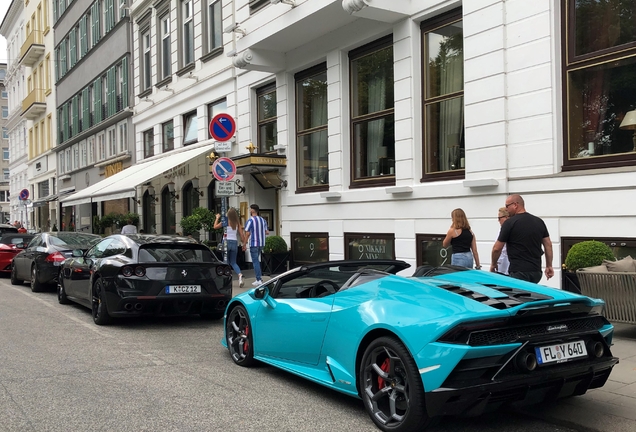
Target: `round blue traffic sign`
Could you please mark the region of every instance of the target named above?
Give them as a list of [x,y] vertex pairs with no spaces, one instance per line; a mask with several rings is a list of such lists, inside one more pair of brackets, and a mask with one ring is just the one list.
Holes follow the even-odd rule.
[[234,162],[230,159],[225,157],[219,157],[214,163],[212,167],[212,172],[215,178],[220,181],[229,181],[233,179],[236,173],[236,166]]
[[209,126],[209,130],[210,134],[215,140],[220,141],[227,141],[232,138],[236,130],[236,125],[235,121],[231,115],[225,113],[221,113],[216,115],[211,121]]
[[19,200],[25,201],[23,200],[28,200],[30,193],[28,189],[22,189],[19,194]]

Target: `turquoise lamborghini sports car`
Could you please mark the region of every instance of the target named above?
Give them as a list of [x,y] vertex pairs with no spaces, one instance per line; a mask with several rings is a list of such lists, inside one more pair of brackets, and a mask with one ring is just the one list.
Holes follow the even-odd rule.
[[603,301],[483,271],[452,267],[419,267],[410,278],[396,275],[410,266],[406,262],[393,260],[323,262],[299,267],[233,298],[226,309],[224,343],[237,366],[248,366],[261,361],[343,393],[361,398],[372,421],[383,431],[399,432],[423,430],[433,418],[448,415],[477,415],[505,404],[524,405],[581,394],[604,385],[618,359],[611,354],[613,327],[603,316]]

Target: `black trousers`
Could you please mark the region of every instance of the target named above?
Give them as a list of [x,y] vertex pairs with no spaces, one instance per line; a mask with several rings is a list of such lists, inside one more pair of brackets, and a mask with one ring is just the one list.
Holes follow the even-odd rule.
[[534,283],[538,283],[541,279],[542,277],[542,273],[543,272],[540,271],[536,272],[510,272],[509,275],[511,277],[522,280],[527,281]]

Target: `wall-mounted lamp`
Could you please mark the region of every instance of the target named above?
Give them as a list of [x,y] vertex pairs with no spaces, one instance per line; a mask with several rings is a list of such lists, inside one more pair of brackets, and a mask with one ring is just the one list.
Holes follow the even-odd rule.
[[199,190],[199,181],[198,177],[195,177],[191,179],[191,182],[194,193],[195,192],[201,196],[205,195],[204,194],[204,192]]
[[179,194],[175,193],[175,183],[171,181],[167,184],[168,190],[169,194],[170,193],[172,200],[173,200],[179,199]]
[[296,7],[296,3],[295,0],[270,0],[270,4],[274,5],[275,4],[282,3],[288,5],[289,5],[293,8]]
[[147,190],[149,196],[154,202],[158,202],[159,200],[159,199],[156,195],[154,187],[151,185],[149,185],[146,190]]
[[244,29],[240,28],[240,24],[236,22],[229,26],[224,29],[224,33],[228,34],[233,32],[236,33],[240,34],[244,37],[246,35],[246,31]]

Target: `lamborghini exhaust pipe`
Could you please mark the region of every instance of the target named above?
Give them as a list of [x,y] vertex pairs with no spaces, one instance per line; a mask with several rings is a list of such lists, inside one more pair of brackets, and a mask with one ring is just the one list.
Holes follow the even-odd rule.
[[538,364],[537,359],[534,353],[528,352],[521,352],[517,357],[516,364],[518,369],[523,372],[529,372],[533,371],[537,368]]

